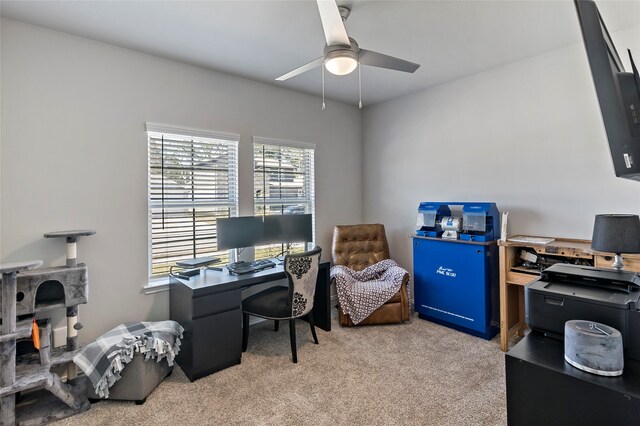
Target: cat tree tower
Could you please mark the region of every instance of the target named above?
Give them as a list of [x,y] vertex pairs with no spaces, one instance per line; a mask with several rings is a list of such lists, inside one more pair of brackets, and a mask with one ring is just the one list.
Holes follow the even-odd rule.
[[[87,266],[77,263],[77,238],[96,234],[93,230],[55,232],[44,234],[45,238],[67,238],[67,257],[66,266],[37,269],[43,262],[38,260],[0,264],[0,271],[2,275],[0,303],[2,307],[0,343],[0,426],[11,425],[40,425],[64,418],[89,408],[86,389],[86,377],[77,377],[75,366],[71,360],[78,351],[77,332],[82,326],[77,320],[78,304],[87,303]],[[17,355],[18,343],[31,341],[35,313],[66,307],[67,325],[67,346],[53,351],[50,346],[51,338],[51,322],[49,318],[37,320],[37,324],[40,331],[40,350]],[[63,380],[64,366],[66,366],[66,380]],[[16,394],[22,394],[20,401],[16,400]]]

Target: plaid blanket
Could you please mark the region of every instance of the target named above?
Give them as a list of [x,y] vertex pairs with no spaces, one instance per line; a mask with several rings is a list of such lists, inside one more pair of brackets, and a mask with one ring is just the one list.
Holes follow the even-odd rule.
[[73,358],[74,363],[84,372],[94,386],[96,394],[102,398],[108,398],[109,393],[108,389],[121,378],[120,373],[132,359],[136,351],[145,355],[145,361],[155,358],[157,363],[166,358],[169,365],[173,365],[173,359],[178,354],[184,329],[177,322],[168,320],[156,322],[133,322],[120,325],[107,332],[85,347]]
[[399,266],[395,261],[388,259],[374,264],[360,271],[355,271],[342,265],[333,266],[330,272],[331,278],[335,280],[338,299],[343,312],[349,315],[353,323],[357,324],[365,320],[368,316],[394,296],[400,289],[404,277],[407,271]]

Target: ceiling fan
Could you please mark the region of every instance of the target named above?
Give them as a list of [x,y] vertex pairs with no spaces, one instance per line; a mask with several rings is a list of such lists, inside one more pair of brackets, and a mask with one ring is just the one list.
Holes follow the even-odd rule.
[[[357,42],[347,35],[343,22],[350,16],[350,9],[346,6],[338,6],[335,0],[316,0],[326,40],[326,45],[322,56],[277,78],[276,81],[284,81],[322,65],[331,73],[337,75],[346,75],[354,71],[359,64],[412,73],[421,66],[415,63],[380,53],[360,48]],[[323,74],[323,86],[324,84],[324,72]]]

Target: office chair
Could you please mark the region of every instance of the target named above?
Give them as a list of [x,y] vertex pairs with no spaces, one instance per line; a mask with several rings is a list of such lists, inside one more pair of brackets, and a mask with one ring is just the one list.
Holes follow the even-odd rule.
[[321,248],[316,246],[313,250],[303,253],[286,255],[284,259],[284,270],[288,278],[289,287],[279,286],[272,287],[249,297],[242,302],[243,318],[243,334],[242,351],[246,353],[249,330],[249,319],[251,315],[275,321],[275,330],[278,330],[278,320],[289,320],[291,347],[293,363],[297,363],[297,356],[295,326],[295,319],[307,315],[315,345],[318,343],[313,320],[313,306],[321,253]]

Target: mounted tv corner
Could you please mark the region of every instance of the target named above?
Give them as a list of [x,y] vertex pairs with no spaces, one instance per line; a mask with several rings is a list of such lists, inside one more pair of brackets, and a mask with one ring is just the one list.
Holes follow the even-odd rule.
[[634,62],[630,50],[628,52],[632,66],[632,72],[626,72],[603,20],[593,0],[575,0],[576,7],[584,42],[606,132],[616,176],[634,180],[640,180],[640,76]]

